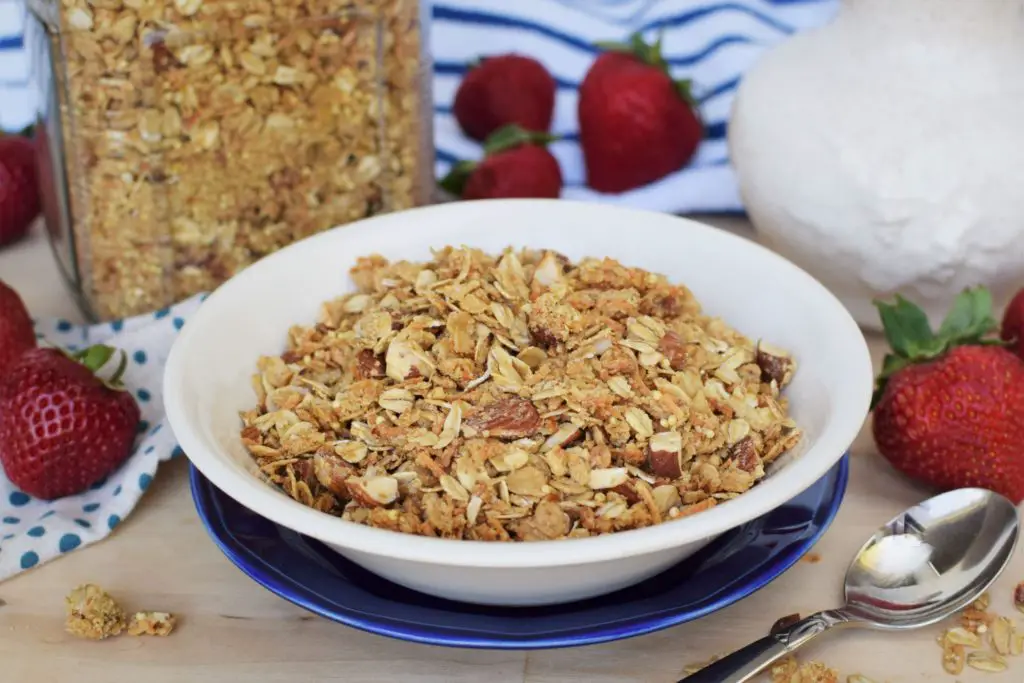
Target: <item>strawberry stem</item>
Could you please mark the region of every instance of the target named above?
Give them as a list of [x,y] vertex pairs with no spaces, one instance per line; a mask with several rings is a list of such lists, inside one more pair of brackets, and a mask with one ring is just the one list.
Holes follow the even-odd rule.
[[875,301],[891,352],[884,357],[882,369],[877,379],[871,406],[873,408],[881,398],[888,380],[893,375],[911,365],[935,360],[956,346],[971,345],[1005,345],[1003,341],[988,336],[998,330],[998,323],[993,316],[991,294],[985,287],[967,288],[959,294],[937,333],[932,330],[927,315],[920,307],[897,294],[892,303]]
[[72,357],[93,372],[97,372],[108,362],[115,352],[114,348],[103,345],[94,345],[75,353]]
[[107,365],[115,353],[120,353],[119,364],[109,378],[99,377],[107,387],[113,390],[124,390],[122,380],[128,364],[127,355],[123,350],[117,349],[101,344],[97,344],[72,354],[65,354],[74,360],[82,364],[94,374],[98,374],[101,369]]
[[127,355],[123,350],[119,350],[120,358],[118,365],[113,374],[105,383],[112,388],[119,388],[123,387],[122,379],[127,367]]

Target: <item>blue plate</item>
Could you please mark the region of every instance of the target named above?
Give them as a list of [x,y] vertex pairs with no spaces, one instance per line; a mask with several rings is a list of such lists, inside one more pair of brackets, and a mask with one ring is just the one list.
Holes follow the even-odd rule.
[[642,635],[696,619],[731,604],[759,590],[792,566],[830,526],[845,493],[849,468],[848,454],[818,482],[783,506],[720,537],[701,552],[645,582],[596,599],[549,607],[501,608],[472,605],[431,597],[396,585],[357,566],[319,542],[271,522],[240,505],[208,482],[194,467],[191,471],[191,488],[197,511],[217,545],[238,568],[268,590],[321,616],[369,632],[418,643],[465,648],[534,649],[588,645]]

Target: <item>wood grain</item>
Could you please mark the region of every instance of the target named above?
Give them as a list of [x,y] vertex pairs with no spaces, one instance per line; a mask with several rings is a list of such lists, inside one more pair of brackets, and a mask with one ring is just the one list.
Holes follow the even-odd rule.
[[[229,563],[207,537],[193,509],[188,490],[186,462],[165,464],[136,510],[110,538],[0,584],[0,683],[124,683],[142,681],[149,683],[301,683],[319,681],[371,682],[418,681],[444,683],[553,683],[672,682],[680,678],[686,665],[726,652],[764,634],[777,618],[794,612],[807,613],[836,605],[841,599],[842,578],[849,559],[874,527],[930,493],[895,474],[875,452],[869,435],[865,431],[853,447],[851,487],[835,523],[813,551],[817,562],[803,561],[754,596],[701,620],[643,637],[600,646],[530,653],[456,650],[413,645],[359,632],[315,617],[260,588]],[[967,673],[954,679],[941,671],[936,628],[905,634],[851,633],[826,638],[806,652],[847,674],[861,673],[880,683],[939,681],[1018,683],[1024,678],[1024,659],[1015,660],[1006,674]],[[100,643],[77,641],[62,631],[64,594],[84,581],[94,581],[114,592],[127,608],[170,610],[181,616],[180,630],[167,639],[123,637]],[[0,276],[21,291],[33,313],[78,319],[38,226],[30,240],[0,253]],[[1017,580],[1024,579],[1024,563],[1019,554],[993,591],[993,608],[1012,617],[1011,591]],[[709,219],[720,226],[750,236],[749,229],[741,219]],[[881,342],[871,339],[877,362]]]

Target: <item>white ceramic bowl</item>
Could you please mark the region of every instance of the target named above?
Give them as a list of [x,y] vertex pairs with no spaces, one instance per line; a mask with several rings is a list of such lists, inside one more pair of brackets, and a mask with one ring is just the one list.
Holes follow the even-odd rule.
[[[609,592],[643,580],[686,558],[722,533],[770,511],[809,487],[838,461],[855,438],[867,414],[872,386],[872,366],[863,334],[841,304],[813,278],[784,259],[746,239],[679,217],[596,204],[541,200],[503,200],[446,204],[376,217],[303,240],[255,263],[215,291],[183,329],[166,364],[164,398],[169,421],[186,455],[213,484],[246,507],[279,524],[320,540],[359,565],[399,584],[437,596],[483,604],[532,605],[565,602]],[[702,514],[652,527],[585,539],[524,543],[489,543],[416,537],[349,523],[301,505],[253,476],[254,464],[239,441],[239,412],[255,404],[250,382],[258,355],[282,353],[289,325],[314,322],[321,302],[353,289],[347,273],[357,257],[377,252],[394,259],[428,260],[431,247],[468,244],[494,253],[508,245],[555,249],[572,258],[612,256],[629,265],[662,273],[690,287],[707,312],[718,315],[752,338],[762,338],[793,352],[800,365],[788,392],[793,416],[807,434],[789,459],[749,492]]]

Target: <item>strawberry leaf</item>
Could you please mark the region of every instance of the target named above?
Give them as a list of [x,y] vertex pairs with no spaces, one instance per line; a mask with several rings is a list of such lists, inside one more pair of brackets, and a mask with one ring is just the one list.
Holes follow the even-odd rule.
[[919,307],[897,294],[893,303],[878,301],[874,302],[879,312],[886,338],[893,351],[884,358],[872,399],[872,410],[882,397],[888,380],[894,375],[911,365],[936,359],[955,347],[965,345],[1007,345],[1004,341],[988,335],[998,330],[999,324],[993,316],[992,298],[988,290],[981,286],[966,289],[958,295],[936,334],[932,331],[926,313]]
[[500,128],[492,133],[484,142],[485,155],[490,156],[528,144],[534,144],[543,146],[560,138],[556,136],[545,132],[529,131],[515,124],[510,124]]
[[992,300],[990,292],[984,287],[967,288],[958,295],[949,313],[941,325],[938,336],[946,341],[949,346],[966,343],[976,343],[997,328],[998,323],[992,314]]
[[[659,33],[658,37],[653,44],[648,44],[643,38],[642,33],[636,32],[630,36],[628,43],[598,41],[595,46],[603,50],[628,54],[642,62],[661,71],[667,75],[671,76],[669,66],[662,53],[663,39],[663,34]],[[698,103],[692,92],[692,79],[687,79],[673,80],[678,95],[696,111]]]
[[874,302],[879,312],[886,338],[895,354],[910,359],[941,352],[941,347],[931,328],[926,314],[921,308],[897,294],[893,305],[878,300]]
[[692,89],[693,83],[692,79],[682,79],[674,81],[678,93],[682,99],[692,106],[695,110],[698,104],[697,100],[693,94]]
[[449,171],[439,182],[439,186],[446,191],[457,197],[461,197],[466,183],[470,176],[477,166],[477,162],[463,160],[454,164]]

